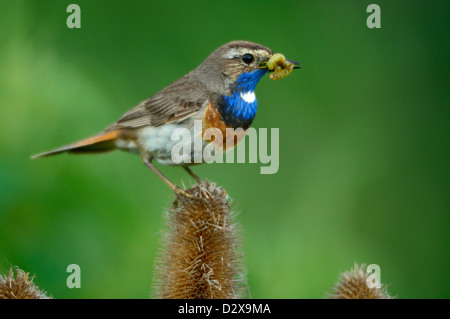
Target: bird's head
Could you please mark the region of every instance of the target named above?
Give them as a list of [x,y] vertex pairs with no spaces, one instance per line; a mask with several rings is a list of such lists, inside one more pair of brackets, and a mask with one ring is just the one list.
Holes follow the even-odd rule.
[[[259,44],[246,41],[234,41],[221,46],[216,50],[193,72],[201,76],[198,77],[208,88],[212,92],[218,93],[222,95],[229,95],[236,89],[244,91],[254,91],[259,80],[268,72],[274,71],[268,68],[268,63],[274,55],[272,50]],[[294,61],[287,60],[295,65],[294,68],[299,68],[298,63]]]

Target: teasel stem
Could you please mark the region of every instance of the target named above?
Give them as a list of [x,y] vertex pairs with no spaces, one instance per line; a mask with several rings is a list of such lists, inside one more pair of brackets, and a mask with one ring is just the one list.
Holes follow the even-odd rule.
[[242,298],[248,293],[243,264],[243,259],[237,227],[234,221],[235,216],[232,212],[227,194],[223,189],[207,181],[202,182],[185,191],[195,197],[189,199],[182,195],[177,196],[170,211],[166,215],[166,229],[162,241],[162,247],[157,263],[154,281],[154,297],[165,299],[233,299]]

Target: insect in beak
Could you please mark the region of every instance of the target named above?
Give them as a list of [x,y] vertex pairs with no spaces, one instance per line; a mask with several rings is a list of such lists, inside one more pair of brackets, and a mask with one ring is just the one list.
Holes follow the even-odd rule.
[[259,66],[261,68],[267,68],[270,73],[270,79],[275,80],[280,79],[285,77],[291,73],[293,69],[297,69],[301,68],[300,63],[292,60],[288,60],[281,54],[277,53],[272,56],[268,61],[260,63]]

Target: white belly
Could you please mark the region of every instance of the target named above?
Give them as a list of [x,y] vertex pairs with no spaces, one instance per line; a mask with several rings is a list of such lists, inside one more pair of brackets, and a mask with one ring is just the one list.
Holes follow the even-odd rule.
[[[148,127],[141,129],[138,135],[138,141],[143,148],[156,160],[162,164],[169,165],[178,165],[172,159],[172,151],[175,146],[179,147],[183,147],[181,143],[185,143],[184,148],[187,149],[192,150],[193,140],[193,127],[189,129],[189,138],[182,140],[174,130],[179,126],[175,124],[166,124],[159,127]],[[201,139],[201,132],[198,134]]]
[[[167,124],[156,127],[146,127],[139,129],[136,133],[138,142],[141,148],[137,146],[135,141],[127,140],[117,140],[116,145],[119,149],[139,154],[141,152],[140,148],[147,152],[151,157],[160,163],[166,165],[188,165],[207,161],[211,161],[217,156],[205,157],[203,152],[208,143],[202,140],[202,129],[201,125],[194,126],[194,122],[190,121],[189,125],[182,125],[187,128],[184,131],[179,129],[179,124]],[[221,155],[219,150],[213,154]],[[180,164],[180,158],[185,159]]]

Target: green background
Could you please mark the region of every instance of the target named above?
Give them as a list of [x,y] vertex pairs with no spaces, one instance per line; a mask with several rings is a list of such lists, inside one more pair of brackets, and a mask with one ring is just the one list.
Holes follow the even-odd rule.
[[[235,39],[255,41],[302,63],[304,68],[277,82],[264,77],[257,88],[259,108],[254,128],[280,128],[280,169],[276,175],[260,175],[260,164],[207,164],[195,168],[196,173],[223,186],[231,196],[241,227],[250,293],[255,298],[323,298],[340,273],[351,268],[355,262],[380,265],[382,282],[389,283],[389,292],[399,298],[450,298],[449,199],[449,1],[377,1],[381,8],[381,30],[366,27],[368,1],[4,1],[0,1],[0,274],[15,265],[36,275],[35,282],[56,298],[149,298],[154,264],[163,225],[163,213],[174,197],[169,189],[133,155],[121,151],[99,156],[62,156],[32,161],[29,156],[98,133],[133,106],[191,70],[219,46]],[[75,263],[81,266],[81,290],[66,287],[66,266]],[[81,29],[68,29],[66,7],[74,2],[81,6]],[[182,169],[158,166],[176,183],[194,183]]]

